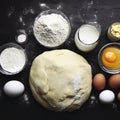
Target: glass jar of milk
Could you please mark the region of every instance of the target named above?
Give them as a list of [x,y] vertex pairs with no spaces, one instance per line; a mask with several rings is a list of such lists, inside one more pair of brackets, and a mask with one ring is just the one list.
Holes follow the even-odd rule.
[[80,26],[76,32],[75,37],[75,43],[78,49],[84,52],[88,52],[92,50],[97,46],[99,37],[100,37],[101,30],[101,26],[97,23],[87,23],[89,24],[84,24]]

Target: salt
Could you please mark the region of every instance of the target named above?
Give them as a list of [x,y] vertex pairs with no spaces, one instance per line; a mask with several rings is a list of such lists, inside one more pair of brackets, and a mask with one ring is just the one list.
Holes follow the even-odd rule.
[[19,36],[18,34],[17,41],[20,43],[22,43],[26,41],[27,37],[25,34],[20,34]]
[[17,73],[21,71],[25,65],[26,61],[26,57],[24,51],[14,47],[10,47],[5,49],[1,52],[0,59],[0,64],[3,70],[10,73]]

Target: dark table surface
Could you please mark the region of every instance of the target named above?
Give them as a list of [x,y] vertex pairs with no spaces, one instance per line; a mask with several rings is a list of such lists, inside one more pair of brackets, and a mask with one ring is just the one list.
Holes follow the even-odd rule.
[[[63,49],[61,48],[69,49],[85,57],[92,66],[92,74],[94,75],[99,72],[103,73],[106,77],[108,79],[110,75],[105,73],[99,68],[97,60],[97,55],[101,47],[106,44],[110,42],[106,35],[108,27],[114,22],[120,21],[120,0],[27,0],[1,0],[0,3],[0,45],[11,42],[17,43],[15,38],[21,31],[25,31],[27,35],[27,41],[20,45],[26,50],[28,58],[28,62],[25,69],[20,73],[16,75],[10,76],[0,74],[0,120],[37,120],[63,120],[67,119],[72,120],[119,120],[120,108],[120,103],[116,100],[112,103],[108,105],[101,104],[98,99],[99,91],[93,89],[90,97],[88,101],[84,104],[82,108],[71,113],[67,112],[62,113],[58,113],[46,110],[35,101],[31,93],[29,86],[29,72],[31,64],[34,58],[41,53],[47,50],[51,50],[40,45],[35,39],[32,29],[35,17],[44,10],[51,9],[57,9],[65,13],[69,18],[71,23],[72,29],[70,36],[66,43],[58,49]],[[87,53],[82,52],[77,49],[74,43],[74,36],[76,31],[79,26],[85,23],[91,21],[96,21],[100,23],[102,28],[101,36],[100,37],[98,46],[92,51]],[[12,99],[4,95],[2,88],[4,84],[9,81],[14,79],[21,81],[25,86],[25,91],[23,95],[17,98]],[[107,85],[105,89],[111,89]],[[118,91],[114,91],[116,95]],[[94,100],[92,96],[96,97]]]

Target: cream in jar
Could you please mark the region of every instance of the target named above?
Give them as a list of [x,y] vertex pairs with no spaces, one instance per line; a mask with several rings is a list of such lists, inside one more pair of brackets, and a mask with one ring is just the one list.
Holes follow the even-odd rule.
[[112,24],[108,29],[107,35],[110,40],[113,41],[119,41],[120,39],[120,22],[116,22]]
[[98,27],[97,25],[97,27],[94,25],[89,24],[85,24],[81,26],[77,31],[75,35],[75,43],[78,49],[84,52],[88,52],[92,50],[97,46],[99,37],[100,35],[100,26]]

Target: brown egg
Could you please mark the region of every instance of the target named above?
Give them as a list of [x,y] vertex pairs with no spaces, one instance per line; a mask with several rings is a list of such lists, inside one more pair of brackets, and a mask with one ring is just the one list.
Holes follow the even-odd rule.
[[93,79],[93,87],[98,90],[101,90],[105,88],[106,83],[106,79],[104,75],[100,73],[99,73],[95,75]]
[[120,101],[120,92],[118,92],[117,97],[118,101]]
[[108,83],[111,88],[115,89],[116,88],[120,88],[120,74],[117,74],[110,76]]

